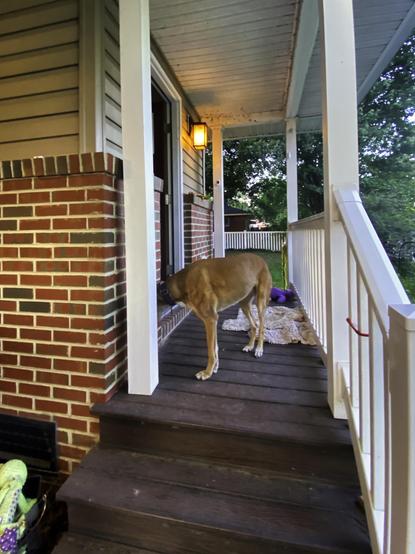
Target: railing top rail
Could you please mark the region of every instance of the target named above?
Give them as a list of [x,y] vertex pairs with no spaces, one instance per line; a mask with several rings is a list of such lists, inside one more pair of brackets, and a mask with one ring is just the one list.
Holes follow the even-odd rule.
[[302,228],[307,229],[311,229],[324,228],[324,212],[319,213],[289,224],[288,227],[289,230],[294,230]]
[[388,306],[392,304],[409,304],[409,299],[394,269],[364,208],[359,195],[356,191],[344,191],[338,190],[334,192],[336,201],[344,227],[363,277],[376,310],[386,331],[389,331]]

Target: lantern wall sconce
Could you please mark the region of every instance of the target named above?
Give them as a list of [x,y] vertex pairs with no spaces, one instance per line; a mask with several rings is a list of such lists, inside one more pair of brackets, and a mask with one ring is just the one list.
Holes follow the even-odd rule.
[[203,122],[192,122],[192,137],[193,147],[197,150],[203,150],[207,148],[208,138],[208,131],[207,124]]

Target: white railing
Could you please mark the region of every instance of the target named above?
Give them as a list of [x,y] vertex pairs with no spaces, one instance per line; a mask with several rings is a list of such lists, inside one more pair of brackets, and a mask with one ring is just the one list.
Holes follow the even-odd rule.
[[[344,287],[344,316],[332,328],[331,333],[341,332],[346,338],[345,359],[333,364],[340,369],[340,381],[345,409],[348,418],[374,554],[410,554],[415,552],[415,305],[411,305],[362,204],[358,193],[354,191],[335,191],[335,198],[340,218],[347,258],[344,283],[332,283],[332,287]],[[327,317],[325,303],[324,217],[320,215],[289,225],[293,240],[293,281],[301,302],[323,348],[330,356],[333,350],[325,341],[336,340],[326,331]]]
[[225,232],[225,249],[238,250],[246,250],[250,249],[257,250],[267,250],[275,252],[280,252],[286,240],[286,232],[276,231],[242,231],[240,232]]
[[[347,240],[347,284],[349,336],[348,359],[342,366],[343,374],[343,394],[352,437],[374,553],[402,554],[414,551],[409,546],[399,550],[395,529],[393,539],[391,533],[393,502],[398,511],[400,502],[394,489],[402,479],[406,481],[406,488],[414,487],[412,474],[392,471],[392,464],[397,455],[392,450],[391,438],[410,422],[392,420],[391,401],[404,403],[408,390],[390,391],[390,369],[396,363],[400,348],[404,348],[409,338],[396,327],[392,333],[392,322],[388,314],[392,305],[409,305],[409,300],[368,217],[357,192],[336,191],[335,197]],[[402,340],[397,350],[391,347],[391,334],[400,334]],[[415,368],[401,366],[398,370],[405,373]],[[408,514],[401,514],[402,522],[408,518]],[[403,393],[402,399],[393,395]],[[398,514],[394,512],[394,519],[398,518]]]
[[293,255],[292,263],[293,273],[292,284],[307,316],[314,330],[321,347],[323,360],[327,353],[326,322],[325,258],[324,227],[324,214],[322,213],[296,222],[289,225],[288,231],[292,233]]

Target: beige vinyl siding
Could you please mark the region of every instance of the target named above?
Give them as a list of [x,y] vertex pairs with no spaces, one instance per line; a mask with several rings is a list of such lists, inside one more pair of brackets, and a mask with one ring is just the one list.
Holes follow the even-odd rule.
[[187,131],[186,112],[183,110],[182,119],[182,140],[183,162],[183,183],[184,193],[194,192],[197,193],[203,193],[203,155],[201,151],[197,151],[193,148],[191,138]]
[[79,148],[78,44],[79,36],[78,0],[59,0],[52,2],[45,0],[14,0],[14,2],[0,2],[0,159],[18,159],[39,155],[58,155],[78,152]]
[[104,74],[104,132],[105,150],[120,157],[122,156],[121,110],[120,73],[119,21],[119,8],[117,0],[105,0],[104,14],[103,18],[104,22],[104,54],[103,58]]

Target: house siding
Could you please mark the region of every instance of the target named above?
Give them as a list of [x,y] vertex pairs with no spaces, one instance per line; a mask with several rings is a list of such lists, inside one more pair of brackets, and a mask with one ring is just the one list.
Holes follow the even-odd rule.
[[2,2],[0,8],[0,50],[2,57],[0,68],[0,148],[2,159],[18,159],[46,154],[51,155],[65,154],[79,151],[79,93],[78,89],[79,73],[78,65],[79,49],[79,13],[77,0],[57,0],[56,2],[19,0],[12,2]]
[[104,7],[103,25],[104,29],[103,38],[104,107],[104,150],[121,158],[122,155],[121,102],[120,69],[120,50],[119,27],[119,9],[117,0],[105,0]]

